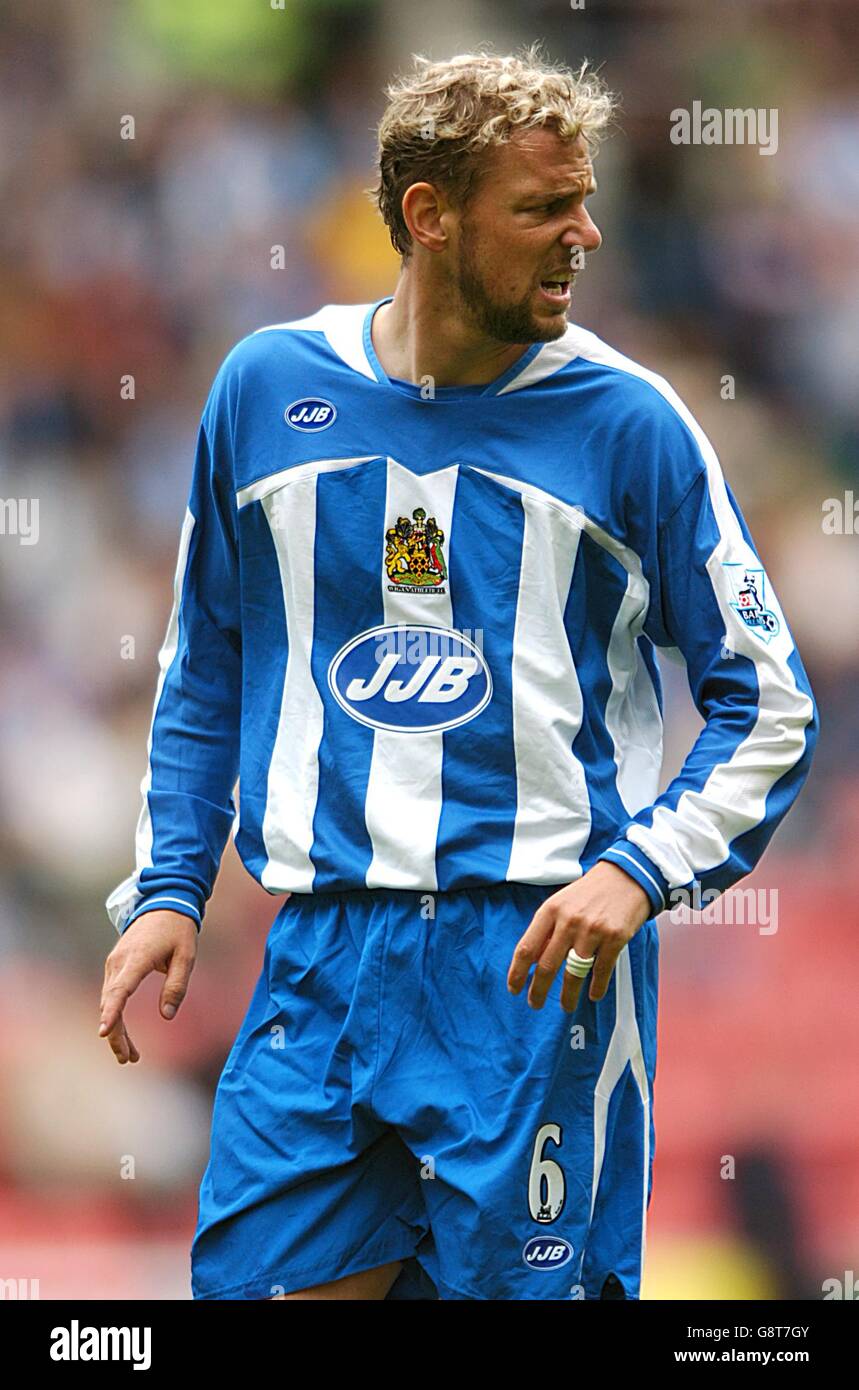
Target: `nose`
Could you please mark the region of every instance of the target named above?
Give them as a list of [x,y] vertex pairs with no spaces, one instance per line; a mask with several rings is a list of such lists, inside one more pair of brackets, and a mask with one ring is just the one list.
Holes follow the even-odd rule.
[[562,236],[561,241],[563,246],[569,250],[578,245],[586,252],[595,251],[601,246],[602,238],[599,230],[590,215],[586,207],[582,206],[576,210],[567,229]]

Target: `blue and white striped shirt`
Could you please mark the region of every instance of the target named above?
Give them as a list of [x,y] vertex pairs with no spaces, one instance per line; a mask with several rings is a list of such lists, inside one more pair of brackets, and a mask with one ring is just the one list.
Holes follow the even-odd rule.
[[[677,888],[722,891],[751,870],[804,782],[818,731],[815,701],[782,610],[710,442],[668,383],[572,323],[561,340],[531,346],[505,374],[486,386],[438,388],[389,380],[374,353],[369,327],[376,305],[326,306],[310,318],[259,330],[234,347],[217,374],[203,415],[150,733],[134,871],[107,899],[108,914],[119,931],[148,909],[173,908],[201,922],[230,829],[247,870],[273,895],[388,887],[432,891],[511,881],[551,885],[572,882],[599,859],[612,860],[639,882],[659,913]],[[662,699],[655,647],[684,661],[695,706],[706,721],[677,778],[658,796],[662,746]]]

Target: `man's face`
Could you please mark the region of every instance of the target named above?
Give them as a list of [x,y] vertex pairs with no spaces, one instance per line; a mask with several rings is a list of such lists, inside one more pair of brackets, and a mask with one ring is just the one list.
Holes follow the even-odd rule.
[[570,264],[573,248],[594,251],[602,244],[600,234],[585,208],[585,196],[597,190],[585,139],[564,140],[553,129],[541,128],[515,134],[508,143],[492,150],[469,203],[459,219],[459,237],[452,249],[457,262],[454,273],[465,312],[480,331],[503,343],[551,341],[564,335],[575,273]]

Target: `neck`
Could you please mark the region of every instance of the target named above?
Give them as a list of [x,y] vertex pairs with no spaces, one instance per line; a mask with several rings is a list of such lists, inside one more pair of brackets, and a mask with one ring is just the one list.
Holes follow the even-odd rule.
[[392,302],[380,306],[372,319],[371,336],[374,350],[387,376],[421,385],[428,376],[435,387],[488,384],[504,373],[526,351],[529,344],[509,344],[490,338],[464,316],[458,294],[448,285],[430,283],[407,266],[402,270]]

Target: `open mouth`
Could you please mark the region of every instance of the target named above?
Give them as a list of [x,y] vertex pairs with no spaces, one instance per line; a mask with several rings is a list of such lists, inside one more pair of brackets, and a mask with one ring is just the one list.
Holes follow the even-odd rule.
[[550,302],[559,306],[565,306],[570,302],[572,281],[571,276],[556,280],[542,280],[540,287],[542,295]]

